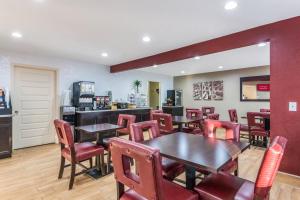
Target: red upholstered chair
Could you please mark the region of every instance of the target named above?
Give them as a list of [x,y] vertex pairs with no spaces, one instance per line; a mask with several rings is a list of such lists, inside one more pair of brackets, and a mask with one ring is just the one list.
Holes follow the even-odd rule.
[[211,107],[206,106],[202,107],[202,112],[204,116],[207,116],[209,114],[213,114],[215,111],[215,107]]
[[117,130],[117,134],[118,136],[121,135],[129,135],[129,140],[130,138],[130,125],[133,123],[135,123],[136,117],[135,115],[121,114],[119,114],[118,119],[117,125],[122,126],[126,127],[125,128]]
[[254,144],[260,142],[259,139],[259,138],[263,138],[266,147],[268,143],[269,134],[270,134],[268,130],[266,130],[265,118],[270,118],[270,113],[254,112],[248,112],[247,115],[248,124],[249,128],[249,133],[250,137],[249,140],[251,144]]
[[[198,134],[202,134],[203,130],[202,129],[203,125],[203,121],[201,120],[196,122],[187,124],[187,126],[183,128],[183,132],[188,133]],[[199,109],[195,109],[187,108],[186,111],[186,116],[187,118],[198,117],[202,119],[203,118],[203,114],[201,110]]]
[[[119,138],[114,138],[111,143],[112,159],[113,160],[115,177],[117,184],[117,200],[166,200],[170,199],[175,200],[198,200],[198,196],[197,194],[182,187],[170,181],[163,179],[162,174],[161,158],[159,150],[148,147],[144,145]],[[138,169],[139,173],[137,174],[132,171],[130,164],[131,159],[135,160],[140,169]],[[128,190],[125,190],[125,186],[127,186]]]
[[233,176],[227,173],[211,174],[199,184],[194,188],[200,195],[200,199],[218,200],[223,199],[236,199],[251,200],[255,199],[264,200],[268,200],[270,195],[269,194],[282,159],[286,145],[287,141],[284,137],[277,136],[273,141],[269,148],[266,151],[259,171],[255,183],[235,176]]
[[[64,171],[64,168],[70,165],[65,165],[66,158],[71,164],[71,174],[69,185],[69,189],[72,189],[74,181],[75,176],[85,172],[89,169],[80,163],[87,160],[91,161],[90,162],[90,168],[92,168],[92,158],[96,156],[101,156],[101,160],[103,161],[104,147],[88,142],[81,143],[75,144],[73,139],[72,132],[71,128],[69,123],[62,120],[54,120],[55,127],[61,148],[61,162],[58,179],[61,179]],[[76,170],[76,163],[82,167],[86,170],[79,174],[75,174]],[[104,171],[103,164],[102,162],[101,166],[102,174]]]
[[[238,117],[236,109],[229,109],[228,111],[230,119],[230,121],[234,123],[238,123]],[[247,132],[249,131],[249,129],[248,125],[242,124],[240,124],[240,131]],[[249,134],[248,136],[245,136],[245,134],[241,134],[241,137],[245,138],[249,138]]]
[[219,120],[219,114],[214,113],[212,114],[207,114],[207,119],[215,120]]
[[260,112],[268,112],[266,113],[270,112],[270,109],[262,109],[264,108],[260,109]]
[[155,113],[153,114],[152,115],[154,121],[155,119],[158,123],[159,128],[160,132],[160,134],[166,135],[167,134],[171,134],[177,132],[177,128],[176,130],[173,126],[172,120],[172,116],[171,114],[163,113]]
[[150,120],[153,120],[153,114],[158,113],[163,113],[163,111],[161,110],[151,110],[150,113]]
[[[227,140],[231,140],[240,141],[240,124],[224,121],[208,120],[207,118],[204,123],[205,125],[204,136],[212,138],[216,138],[216,132],[218,128],[224,129],[226,130],[225,135],[225,139]],[[233,173],[233,171],[235,175],[238,176],[238,158],[236,158],[236,159],[228,163],[222,170],[228,173]]]
[[[117,125],[124,127],[125,128],[119,129],[116,132],[118,137],[121,135],[129,135],[129,140],[131,140],[130,129],[130,125],[133,123],[135,123],[136,117],[135,115],[121,114],[119,114],[118,119]],[[111,137],[109,139],[109,137],[103,139],[103,145],[105,149],[108,153],[107,154],[107,172],[111,171],[110,170],[110,166],[109,164],[111,161],[111,154],[109,148],[109,144]]]
[[[135,123],[131,125],[131,129],[130,133],[132,138],[132,141],[139,143],[144,141],[144,136],[143,131],[148,130],[150,140],[151,139],[158,137],[160,137],[160,133],[158,123],[155,119],[151,121],[146,121],[138,123]],[[163,176],[168,179],[172,180],[184,172],[184,166],[173,160],[167,158],[163,158],[162,161],[162,168]]]

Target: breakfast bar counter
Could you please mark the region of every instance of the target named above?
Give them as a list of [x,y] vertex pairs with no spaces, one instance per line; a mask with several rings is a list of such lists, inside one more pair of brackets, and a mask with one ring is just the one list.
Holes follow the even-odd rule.
[[[75,127],[89,125],[99,124],[104,123],[117,124],[119,114],[124,114],[135,115],[136,117],[136,122],[146,121],[150,119],[150,111],[151,109],[147,107],[142,107],[144,108],[123,109],[111,110],[102,110],[80,111],[76,111],[75,120]],[[76,130],[75,133],[75,141],[92,141],[96,139],[94,135],[81,134],[81,131]]]

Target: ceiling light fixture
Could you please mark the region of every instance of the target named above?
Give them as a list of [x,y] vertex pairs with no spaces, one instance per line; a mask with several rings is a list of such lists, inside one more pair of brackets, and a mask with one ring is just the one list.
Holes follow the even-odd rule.
[[15,38],[21,38],[24,36],[19,32],[12,32],[11,36]]
[[194,59],[199,60],[200,58],[200,56],[195,56]]
[[222,66],[217,67],[220,69],[221,69],[225,68]]
[[100,55],[103,57],[108,57],[108,53],[104,52]]
[[182,74],[184,74],[186,72],[182,70],[181,73]]
[[262,42],[263,43],[259,43],[258,46],[258,47],[262,47],[266,46],[266,43]]
[[238,5],[237,2],[233,1],[230,1],[226,3],[224,8],[227,10],[231,10],[235,9]]
[[145,36],[142,38],[143,42],[150,42],[151,40],[152,39],[148,36]]
[[159,66],[155,64],[154,63],[153,68],[157,68]]

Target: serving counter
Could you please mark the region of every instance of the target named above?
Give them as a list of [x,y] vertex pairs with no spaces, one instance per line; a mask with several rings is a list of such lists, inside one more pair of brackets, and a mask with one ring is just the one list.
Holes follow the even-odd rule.
[[[150,119],[150,108],[136,108],[132,109],[128,109],[108,110],[104,110],[82,111],[76,111],[75,120],[75,127],[87,125],[99,124],[104,123],[117,124],[119,114],[126,114],[135,115],[136,117],[136,122],[146,121]],[[74,137],[76,142],[81,141],[92,141],[96,140],[95,136],[89,135],[84,134],[77,130],[76,129]]]

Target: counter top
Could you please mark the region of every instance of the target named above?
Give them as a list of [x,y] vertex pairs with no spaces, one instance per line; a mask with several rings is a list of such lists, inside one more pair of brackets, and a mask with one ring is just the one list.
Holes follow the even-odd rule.
[[169,108],[176,107],[184,107],[182,106],[161,106],[164,107],[171,107]]
[[9,114],[5,115],[0,115],[0,118],[8,118],[13,117],[13,114]]
[[86,113],[90,113],[105,112],[109,112],[120,111],[135,110],[139,110],[152,109],[149,107],[143,107],[141,108],[133,108],[129,109],[131,108],[125,109],[109,110],[98,110],[82,111],[76,111],[76,113],[81,113],[79,114]]

